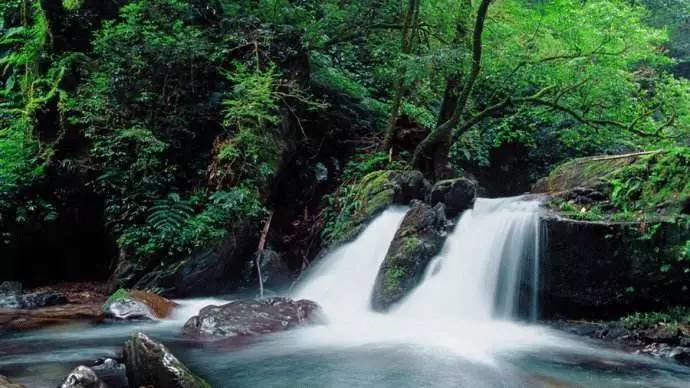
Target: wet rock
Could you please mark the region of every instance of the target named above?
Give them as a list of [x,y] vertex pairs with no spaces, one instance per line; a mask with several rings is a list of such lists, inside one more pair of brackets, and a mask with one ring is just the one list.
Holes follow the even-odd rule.
[[64,295],[54,291],[38,291],[40,292],[35,292],[20,294],[10,294],[0,295],[0,308],[7,309],[34,309],[42,307],[53,306],[67,303],[68,302]]
[[82,365],[75,368],[66,378],[60,387],[61,388],[108,388],[92,369]]
[[271,297],[273,298],[238,300],[219,306],[212,305],[202,308],[198,315],[191,318],[187,321],[183,329],[186,334],[194,336],[211,337],[223,337],[252,336],[286,330],[301,326],[319,322],[317,304],[308,300],[301,300],[295,301],[289,298],[281,297]]
[[472,207],[476,199],[477,194],[476,185],[468,179],[464,178],[456,178],[436,182],[432,187],[429,196],[428,201],[432,206],[441,202],[446,205],[446,212],[447,216],[452,218],[464,211]]
[[117,360],[112,358],[98,359],[91,368],[108,388],[127,388],[129,385],[127,380],[126,369],[124,364]]
[[131,387],[143,387],[147,386],[173,388],[210,388],[209,384],[194,374],[162,344],[140,332],[135,334],[125,343],[123,351],[128,380]]
[[107,316],[118,319],[162,319],[168,317],[177,305],[176,303],[153,293],[139,290],[128,290],[120,289],[111,295],[102,307]]
[[430,260],[439,253],[447,234],[446,230],[448,223],[445,214],[444,205],[440,203],[433,207],[419,201],[413,201],[410,209],[403,220],[390,246],[377,276],[372,297],[372,307],[378,311],[384,311],[407,295],[420,281]]
[[20,384],[15,384],[5,377],[1,375],[0,376],[0,388],[26,388],[24,385]]
[[0,309],[0,331],[17,331],[38,329],[49,326],[79,322],[101,322],[104,316],[100,305],[92,304],[94,305],[66,305],[47,307],[30,310]]

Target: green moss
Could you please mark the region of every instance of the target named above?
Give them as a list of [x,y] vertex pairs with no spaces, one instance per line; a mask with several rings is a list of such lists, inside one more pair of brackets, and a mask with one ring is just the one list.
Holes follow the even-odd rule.
[[109,307],[111,304],[122,300],[127,299],[130,297],[129,293],[126,289],[122,288],[120,288],[114,292],[106,301],[103,305],[102,307],[103,311],[107,311]]
[[406,277],[406,273],[404,269],[396,266],[387,270],[384,282],[384,292],[391,292],[395,291],[400,288],[400,282]]
[[663,312],[657,312],[635,313],[622,318],[622,321],[627,329],[647,329],[662,324],[671,331],[676,332],[678,327],[681,325],[686,325],[690,324],[690,308],[678,306]]

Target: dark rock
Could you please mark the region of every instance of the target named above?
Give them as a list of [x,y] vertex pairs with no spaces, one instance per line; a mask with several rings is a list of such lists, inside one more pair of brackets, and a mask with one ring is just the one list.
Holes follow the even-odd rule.
[[590,319],[614,319],[626,314],[641,311],[664,310],[670,306],[690,304],[690,293],[684,291],[690,288],[690,280],[681,270],[659,271],[660,267],[667,262],[665,258],[674,257],[674,247],[681,246],[690,236],[690,231],[685,227],[672,223],[660,222],[653,224],[630,222],[598,222],[571,220],[556,216],[545,216],[542,220],[544,231],[545,250],[540,265],[540,301],[543,318]]
[[273,298],[241,300],[235,301],[219,306],[212,305],[202,308],[198,315],[189,319],[184,326],[184,332],[189,335],[207,337],[225,337],[250,336],[264,334],[291,329],[296,327],[320,322],[317,316],[318,304],[308,300],[300,300],[296,301],[283,297],[271,297]]
[[437,182],[433,185],[429,194],[428,201],[432,206],[443,202],[446,206],[446,214],[452,218],[464,211],[472,207],[476,199],[476,185],[468,179],[464,178],[456,178]]
[[0,283],[0,295],[15,294],[20,294],[22,291],[22,285],[20,282],[12,281],[4,281]]
[[142,387],[147,386],[173,388],[205,388],[211,386],[203,380],[195,375],[162,344],[151,339],[143,333],[136,333],[125,343],[123,353],[129,383],[131,387]]
[[127,380],[126,369],[125,365],[116,359],[110,358],[98,359],[91,368],[106,385],[109,388],[127,388],[129,385]]
[[41,291],[22,294],[12,294],[0,295],[0,308],[11,309],[34,309],[42,307],[53,306],[67,303],[68,302],[65,296],[55,291]]
[[0,376],[0,388],[25,388],[25,386],[21,384],[15,384],[5,377],[1,375]]
[[280,289],[290,285],[292,281],[291,271],[278,253],[272,250],[267,249],[262,252],[260,263],[261,263],[261,271],[264,287],[273,290]]
[[396,233],[377,276],[372,297],[372,307],[378,311],[384,311],[408,294],[420,281],[430,260],[439,253],[446,236],[447,221],[442,203],[432,207],[420,201],[413,201],[410,209],[403,220],[400,227]]
[[103,310],[107,316],[118,319],[162,319],[168,317],[177,304],[165,298],[150,292],[135,290],[129,290],[119,289],[104,303]]
[[118,266],[119,270],[113,275],[112,281],[113,285],[122,288],[147,289],[166,297],[185,297],[215,295],[234,291],[242,282],[241,274],[246,263],[252,256],[258,243],[258,224],[247,221],[236,224],[222,243],[216,248],[195,254],[177,263],[162,264],[157,267],[149,269],[141,268],[131,263],[129,256],[121,256]]
[[92,369],[82,365],[75,368],[66,378],[60,387],[61,388],[108,388]]
[[591,188],[583,187],[576,187],[568,192],[566,195],[567,200],[574,204],[581,205],[589,205],[600,202],[607,201],[608,197],[603,193],[599,190]]

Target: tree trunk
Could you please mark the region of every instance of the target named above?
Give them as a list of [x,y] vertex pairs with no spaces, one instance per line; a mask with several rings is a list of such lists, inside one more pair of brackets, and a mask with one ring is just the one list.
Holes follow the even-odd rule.
[[437,156],[445,153],[447,157],[451,144],[452,129],[458,125],[463,114],[468,101],[472,94],[472,90],[481,70],[482,40],[484,25],[490,4],[492,0],[482,0],[478,9],[473,33],[472,46],[472,67],[469,75],[463,86],[452,114],[450,118],[442,124],[433,129],[418,145],[415,149],[412,162],[413,166],[419,167],[429,155]]
[[[404,82],[405,70],[405,66],[400,66],[397,75],[394,86],[394,95],[391,107],[391,111],[387,127],[384,136],[384,151],[391,151],[393,140],[396,133],[396,125],[400,108],[405,90]],[[401,50],[402,54],[408,54],[412,51],[414,40],[412,32],[413,28],[417,23],[419,7],[419,0],[408,0],[408,6],[403,25],[402,34]]]

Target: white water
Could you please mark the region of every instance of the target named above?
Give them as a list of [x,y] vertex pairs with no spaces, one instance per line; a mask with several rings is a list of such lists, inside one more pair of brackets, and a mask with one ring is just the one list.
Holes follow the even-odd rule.
[[[410,345],[420,348],[440,348],[473,360],[492,363],[494,354],[544,347],[564,347],[586,349],[586,345],[564,339],[544,327],[505,320],[517,313],[520,283],[528,283],[529,289],[536,289],[536,276],[538,269],[538,202],[516,198],[478,199],[473,210],[465,212],[446,242],[440,255],[431,262],[422,283],[388,314],[375,313],[370,308],[371,295],[377,272],[406,209],[396,208],[388,210],[373,221],[360,237],[324,258],[305,277],[293,297],[311,299],[321,305],[329,321],[328,325],[304,330],[298,341],[306,346],[349,346],[397,344]],[[530,295],[526,300],[528,316],[536,314],[536,298]]]
[[[441,254],[430,263],[423,282],[400,305],[394,313],[410,317],[429,316],[460,320],[489,320],[493,318],[510,318],[515,316],[519,309],[519,290],[521,283],[526,282],[530,292],[537,289],[539,244],[539,203],[535,201],[524,201],[519,198],[503,198],[499,199],[478,199],[473,209],[466,211],[461,217],[454,231],[448,238]],[[536,319],[537,306],[536,292],[532,292],[524,309],[532,319]]]

